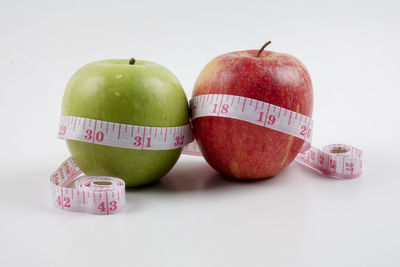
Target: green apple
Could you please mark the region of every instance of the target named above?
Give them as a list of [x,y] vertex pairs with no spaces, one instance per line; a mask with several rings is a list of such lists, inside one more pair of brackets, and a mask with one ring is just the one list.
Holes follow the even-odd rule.
[[[142,126],[165,127],[183,126],[189,123],[189,111],[187,99],[181,85],[175,75],[163,66],[149,61],[137,60],[112,59],[89,63],[78,70],[69,81],[64,94],[62,105],[62,114],[113,122]],[[153,182],[164,176],[174,165],[180,156],[181,148],[168,150],[138,150],[100,145],[71,140],[67,140],[69,151],[79,166],[86,175],[95,175],[112,176],[122,178],[128,187],[139,186]]]

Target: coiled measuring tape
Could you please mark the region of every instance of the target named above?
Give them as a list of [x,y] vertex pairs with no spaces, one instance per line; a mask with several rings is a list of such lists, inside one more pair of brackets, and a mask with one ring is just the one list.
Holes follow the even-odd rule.
[[[305,141],[305,144],[296,158],[298,162],[302,163],[332,177],[347,179],[359,177],[362,172],[362,151],[354,147],[340,144],[329,145],[319,149],[311,146],[313,121],[310,117],[264,102],[244,97],[220,94],[208,94],[195,97],[190,101],[192,120],[200,117],[211,116],[237,119],[292,135]],[[193,138],[192,130],[190,124],[176,127],[152,127],[129,125],[71,116],[61,116],[58,138],[85,142],[131,149],[148,150],[163,150],[183,147],[182,154],[201,156],[201,152]],[[95,214],[112,214],[122,210],[125,205],[125,185],[122,179],[111,177],[78,177],[82,172],[71,157],[64,162],[61,166],[51,177],[52,200],[55,206],[64,210],[83,212]],[[75,180],[75,187],[71,186]]]
[[125,184],[123,180],[115,177],[95,176],[83,176],[79,177],[82,173],[74,160],[70,157],[58,168],[56,172],[51,175],[50,182],[52,201],[55,207],[63,210],[88,213],[93,214],[101,214],[108,215],[116,213],[124,209],[125,205]]

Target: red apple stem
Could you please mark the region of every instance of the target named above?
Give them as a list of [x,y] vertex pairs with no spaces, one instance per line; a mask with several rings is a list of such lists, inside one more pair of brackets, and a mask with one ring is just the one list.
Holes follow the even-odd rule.
[[261,53],[271,42],[272,41],[269,41],[265,43],[259,50],[256,56],[258,58]]
[[131,58],[129,62],[129,65],[134,65],[136,60],[133,58]]

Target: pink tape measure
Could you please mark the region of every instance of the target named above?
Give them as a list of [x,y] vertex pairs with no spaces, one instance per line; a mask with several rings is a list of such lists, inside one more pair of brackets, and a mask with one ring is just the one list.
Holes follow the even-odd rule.
[[[315,169],[331,177],[347,179],[359,177],[362,173],[362,151],[354,147],[346,145],[338,144],[329,145],[319,149],[311,146],[313,123],[312,119],[301,114],[264,102],[248,98],[233,95],[213,94],[199,95],[191,100],[192,120],[201,117],[209,116],[222,117],[237,119],[292,135],[305,141],[303,148],[296,158],[297,161]],[[184,149],[185,153],[189,154],[202,155],[195,144]]]
[[51,175],[50,182],[52,197],[52,201],[55,207],[63,210],[88,213],[93,214],[100,214],[109,215],[123,210],[125,206],[125,184],[123,180],[115,177],[93,176],[80,176],[82,172],[71,157],[70,157],[58,168],[56,172]]
[[165,150],[179,148],[193,141],[193,137],[190,123],[184,126],[172,127],[151,127],[130,125],[103,121],[92,119],[70,116],[61,116],[60,127],[58,137],[62,139],[67,139],[91,143],[124,148],[147,150]]
[[[319,149],[311,146],[313,123],[312,119],[301,114],[264,102],[240,96],[217,94],[195,96],[190,102],[193,120],[199,117],[209,116],[233,118],[292,135],[305,141],[303,148],[296,158],[297,161],[315,169],[331,177],[346,179],[359,177],[362,172],[362,151],[354,147],[340,144],[329,145]],[[164,150],[184,147],[182,153],[190,155],[202,156],[201,152],[193,138],[192,130],[190,124],[177,127],[150,127],[129,125],[71,116],[61,116],[58,138],[68,139],[91,143],[132,149],[151,150]],[[83,212],[95,214],[112,214],[122,210],[125,205],[125,185],[122,179],[111,177],[77,177],[82,173],[72,158],[68,158],[51,177],[52,200],[55,206],[64,210]]]

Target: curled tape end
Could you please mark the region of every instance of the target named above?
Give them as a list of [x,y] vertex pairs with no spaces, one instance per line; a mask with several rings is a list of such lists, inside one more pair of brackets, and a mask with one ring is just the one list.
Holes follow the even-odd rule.
[[[64,210],[101,215],[110,215],[122,211],[125,207],[125,182],[120,178],[100,176],[79,176],[82,172],[71,157],[65,161],[63,163],[60,167],[50,178],[52,201],[55,207]],[[75,169],[70,169],[72,165]],[[74,185],[71,187],[68,185]]]
[[360,177],[362,173],[362,151],[355,147],[342,144],[331,144],[319,149],[311,146],[309,150],[299,153],[295,160],[317,170],[324,174],[334,178],[349,179]]

